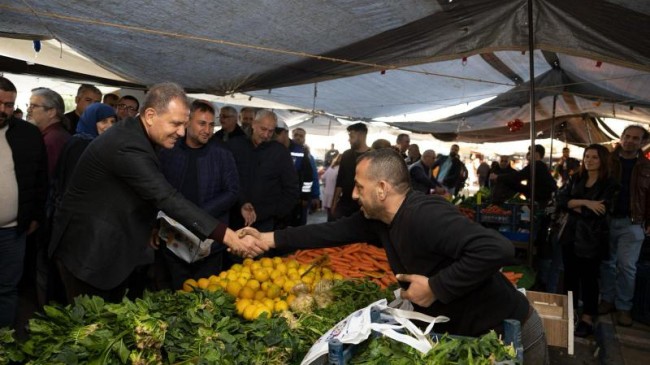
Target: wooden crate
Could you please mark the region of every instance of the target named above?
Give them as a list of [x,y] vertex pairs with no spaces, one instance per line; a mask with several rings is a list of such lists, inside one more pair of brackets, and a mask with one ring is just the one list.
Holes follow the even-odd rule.
[[527,291],[526,295],[529,301],[535,308],[542,319],[548,345],[566,348],[569,354],[573,356],[574,350],[574,317],[572,291],[565,295],[561,295],[541,292]]

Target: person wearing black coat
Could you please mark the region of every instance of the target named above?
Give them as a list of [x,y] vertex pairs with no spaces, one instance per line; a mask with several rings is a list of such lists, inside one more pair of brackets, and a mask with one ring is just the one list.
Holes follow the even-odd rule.
[[566,184],[560,191],[557,198],[558,208],[568,212],[568,218],[558,238],[562,247],[564,266],[564,285],[566,291],[573,291],[574,307],[577,308],[579,299],[583,301],[583,312],[574,334],[579,337],[585,337],[593,333],[593,322],[598,313],[598,297],[599,293],[598,280],[600,263],[608,251],[609,233],[607,217],[611,212],[613,198],[620,185],[610,175],[608,150],[601,145],[593,144],[585,148],[582,166],[578,173],[571,176]]
[[209,238],[225,244],[236,253],[248,256],[255,256],[261,253],[253,241],[238,238],[236,233],[186,199],[168,183],[161,171],[156,149],[160,147],[169,149],[183,136],[189,113],[189,105],[184,91],[179,85],[164,82],[151,88],[137,118],[129,118],[118,123],[97,138],[86,148],[77,165],[61,202],[61,207],[55,212],[49,255],[54,258],[64,283],[68,301],[81,294],[99,295],[110,301],[119,301],[123,296],[130,276],[138,266],[153,263],[152,239],[157,236],[153,230],[158,210],[162,210],[203,240]]

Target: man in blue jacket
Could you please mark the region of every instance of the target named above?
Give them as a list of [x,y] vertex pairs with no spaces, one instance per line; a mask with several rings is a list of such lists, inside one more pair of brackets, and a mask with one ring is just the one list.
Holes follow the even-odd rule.
[[[196,100],[190,106],[190,121],[187,126],[185,139],[180,139],[172,150],[160,150],[161,170],[171,185],[190,201],[200,207],[222,223],[228,224],[230,208],[237,202],[239,191],[239,179],[237,169],[231,153],[221,144],[208,142],[212,136],[215,123],[215,110],[208,101]],[[199,278],[217,274],[222,270],[223,256],[226,246],[216,241],[211,248],[210,255],[196,262],[188,263],[180,259],[167,246],[161,252],[170,274],[174,289],[181,289],[183,281],[188,278]]]

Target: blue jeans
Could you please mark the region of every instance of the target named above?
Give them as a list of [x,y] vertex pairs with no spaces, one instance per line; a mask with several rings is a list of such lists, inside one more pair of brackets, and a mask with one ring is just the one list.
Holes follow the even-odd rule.
[[18,299],[17,290],[17,286],[23,272],[23,266],[26,244],[26,237],[25,233],[18,234],[16,228],[0,228],[0,327],[12,327],[14,323]]
[[633,303],[635,283],[636,266],[642,245],[645,237],[643,227],[637,224],[633,224],[629,218],[612,218],[610,225],[610,257],[601,264],[601,299],[610,303],[614,303],[617,309],[627,311],[631,310]]

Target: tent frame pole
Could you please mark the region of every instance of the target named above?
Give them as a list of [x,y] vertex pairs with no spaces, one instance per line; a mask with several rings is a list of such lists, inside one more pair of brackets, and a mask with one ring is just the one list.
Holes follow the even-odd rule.
[[539,233],[534,231],[535,223],[535,194],[536,190],[535,177],[535,168],[536,164],[535,157],[535,83],[534,56],[534,28],[533,5],[533,0],[528,0],[527,13],[528,11],[528,34],[529,68],[529,79],[530,77],[529,90],[530,120],[530,158],[529,162],[530,170],[530,178],[529,182],[531,191],[530,198],[531,203],[530,207],[530,233],[528,245],[527,256],[528,265],[532,267],[533,259],[534,240]]

